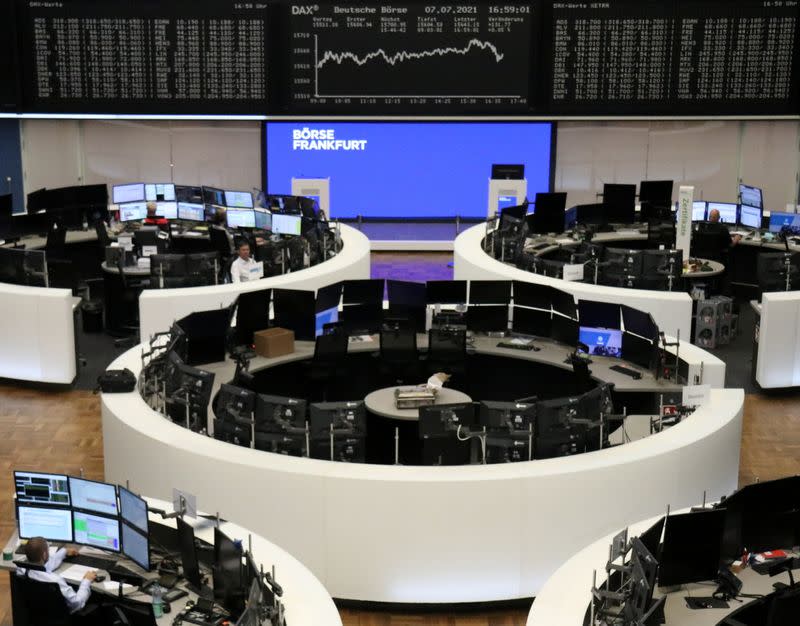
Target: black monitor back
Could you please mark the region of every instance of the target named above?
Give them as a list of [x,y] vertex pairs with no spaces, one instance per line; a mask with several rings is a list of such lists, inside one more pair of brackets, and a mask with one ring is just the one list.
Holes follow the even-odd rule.
[[598,328],[621,329],[620,304],[586,300],[579,300],[578,304],[580,325],[586,327]]
[[529,307],[549,311],[551,310],[554,288],[530,282],[514,280],[513,283],[513,297],[514,305]]
[[252,345],[254,340],[254,333],[269,328],[270,316],[271,289],[263,289],[258,291],[242,292],[238,297],[236,319],[236,337],[237,345]]
[[654,368],[656,356],[656,346],[649,340],[632,334],[628,332],[624,332],[622,336],[622,358],[627,361],[649,370]]
[[552,306],[554,311],[573,319],[578,319],[577,306],[574,297],[571,293],[557,289],[553,289],[551,293],[552,297]]
[[7,216],[11,216],[13,212],[13,194],[0,194],[0,217]]
[[565,213],[567,194],[562,192],[556,193],[537,193],[535,199],[535,205],[533,218],[529,223],[531,230],[536,234],[559,233],[565,231]]
[[664,535],[664,539],[660,562],[659,586],[671,586],[716,579],[721,557],[721,545],[726,511],[718,509],[671,515],[667,518]]
[[635,218],[636,190],[636,184],[604,184],[603,201],[608,222],[629,224],[634,222]]
[[496,280],[473,280],[469,282],[469,303],[490,305],[509,304],[511,299],[512,281]]
[[654,181],[640,181],[639,196],[640,203],[648,202],[652,205],[659,206],[669,206],[672,202],[672,197],[674,181],[670,180],[658,180]]
[[463,280],[445,280],[443,281],[428,281],[426,288],[426,298],[427,304],[461,304],[467,302],[467,281]]
[[311,291],[273,289],[274,326],[292,330],[295,334],[295,338],[299,340],[314,340],[316,320],[315,311],[315,293]]
[[181,319],[177,323],[183,331],[186,337],[186,364],[195,365],[223,361],[225,357],[226,339],[230,321],[230,312],[228,308],[193,313]]
[[535,336],[547,338],[551,337],[552,333],[552,313],[548,311],[515,306],[513,310],[512,332],[518,334]]
[[479,332],[505,332],[508,328],[508,305],[470,305],[467,312],[466,318],[467,328],[472,331]]
[[177,528],[178,542],[184,576],[188,582],[198,588],[202,586],[202,580],[200,572],[195,543],[194,528],[179,517],[177,520]]
[[317,291],[316,297],[315,310],[317,313],[329,310],[335,307],[339,307],[342,295],[342,290],[343,286],[341,282],[337,282],[320,288]]
[[622,318],[625,331],[656,341],[658,338],[658,328],[653,319],[651,314],[625,305],[621,305]]
[[403,281],[387,280],[387,292],[389,307],[389,317],[408,319],[412,324],[415,332],[420,333],[425,331],[426,300],[426,284],[422,283]]
[[369,304],[382,303],[384,291],[384,279],[366,279],[364,280],[347,280],[343,282],[342,301],[344,305],[353,304]]
[[524,164],[492,164],[491,171],[491,178],[494,180],[520,180],[524,179],[525,168]]
[[577,345],[579,330],[578,322],[572,319],[559,315],[553,315],[552,322],[552,329],[551,333],[552,339],[559,342],[573,347]]

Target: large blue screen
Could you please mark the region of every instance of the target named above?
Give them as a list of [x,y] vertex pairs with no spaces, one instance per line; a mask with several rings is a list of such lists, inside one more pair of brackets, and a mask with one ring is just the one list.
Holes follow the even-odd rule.
[[492,164],[524,163],[529,198],[550,190],[552,124],[548,123],[431,122],[427,123],[393,122],[266,122],[266,177],[268,194],[290,194],[292,178],[330,178],[331,217],[382,217],[417,218],[455,216],[486,218],[488,203],[488,184]]

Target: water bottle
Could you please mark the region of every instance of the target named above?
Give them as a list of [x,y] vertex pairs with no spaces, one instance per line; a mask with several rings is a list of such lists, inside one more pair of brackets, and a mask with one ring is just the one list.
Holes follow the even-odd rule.
[[154,617],[157,619],[162,617],[164,615],[163,608],[163,599],[162,590],[159,584],[156,583],[152,586],[151,591],[153,610]]

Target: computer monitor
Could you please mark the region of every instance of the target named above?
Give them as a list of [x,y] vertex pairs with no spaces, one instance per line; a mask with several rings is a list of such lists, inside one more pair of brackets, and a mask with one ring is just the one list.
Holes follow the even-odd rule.
[[274,325],[294,331],[296,340],[313,340],[315,331],[315,293],[311,291],[280,289],[273,289],[273,298]]
[[650,313],[642,311],[626,305],[621,305],[622,318],[625,331],[652,340],[657,340],[658,336],[658,328]]
[[469,426],[476,424],[476,406],[472,403],[454,403],[419,407],[419,434],[421,438],[446,436],[450,432],[454,433],[458,425]]
[[416,332],[425,332],[426,302],[426,284],[417,282],[390,280],[386,280],[386,287],[388,302],[388,316],[392,318],[401,318],[408,319],[412,324]]
[[255,228],[256,224],[255,211],[252,209],[233,209],[229,208],[226,212],[226,221],[228,228]]
[[588,354],[595,356],[605,356],[617,358],[622,358],[622,330],[580,326],[578,341],[588,346]]
[[738,204],[732,203],[708,202],[707,209],[709,218],[713,210],[719,211],[720,217],[720,223],[735,224],[738,222]]
[[205,209],[204,205],[200,203],[178,202],[177,207],[177,219],[188,221],[201,222],[205,221]]
[[344,305],[357,304],[382,304],[384,291],[384,279],[359,279],[357,280],[347,280],[342,283],[342,302]]
[[15,490],[17,503],[22,504],[60,506],[69,507],[71,503],[67,475],[19,471],[14,471]]
[[217,418],[221,419],[228,422],[246,425],[250,424],[255,407],[256,399],[256,394],[252,391],[230,384],[222,384],[215,400],[214,412]]
[[257,394],[254,411],[255,427],[258,432],[275,433],[283,432],[288,428],[305,428],[307,401],[302,399],[264,394]]
[[147,533],[142,533],[135,528],[125,523],[122,523],[122,553],[146,571],[150,571],[150,559],[149,538]]
[[622,336],[622,358],[645,369],[652,369],[656,355],[656,348],[651,340],[632,334],[629,332],[624,332]]
[[236,311],[236,331],[235,340],[238,345],[252,345],[254,340],[254,333],[269,328],[270,322],[270,306],[272,293],[272,289],[262,289],[243,293],[238,296]]
[[552,305],[553,310],[562,315],[576,320],[578,317],[577,307],[574,296],[568,292],[556,289],[552,289],[551,293]]
[[300,236],[302,233],[302,217],[299,215],[291,215],[280,213],[273,213],[272,218],[272,232],[279,235],[296,236]]
[[141,221],[147,217],[147,202],[133,202],[131,203],[119,204],[119,216],[120,222]]
[[717,509],[670,515],[666,521],[663,544],[660,561],[659,586],[666,587],[716,579],[721,559],[721,546],[725,517],[725,509]]
[[636,190],[636,185],[628,184],[608,184],[604,184],[603,197],[603,204],[605,211],[606,220],[611,223],[616,223],[629,224],[634,222],[635,218]]
[[203,186],[202,191],[203,203],[205,204],[221,206],[225,206],[225,202],[224,191],[220,189],[211,187],[207,187]]
[[252,193],[245,191],[240,191],[224,190],[225,206],[232,208],[241,208],[252,209],[254,206]]
[[552,315],[550,311],[514,306],[512,313],[512,333],[520,335],[550,338],[552,334]]
[[649,203],[651,206],[662,207],[669,207],[672,201],[672,196],[674,181],[670,180],[659,180],[655,181],[640,181],[639,200],[641,204]]
[[214,565],[212,569],[214,595],[216,600],[226,609],[238,617],[244,608],[242,550],[218,527],[214,527]]
[[762,219],[762,209],[754,206],[742,204],[740,207],[739,220],[740,225],[750,228],[757,229],[761,229]]
[[428,281],[426,285],[426,300],[428,305],[437,304],[462,304],[467,302],[467,281],[463,280],[439,280],[435,281]]
[[535,197],[535,204],[531,231],[537,234],[558,233],[565,231],[565,213],[567,194],[563,192],[556,192],[554,193],[537,193]]
[[525,167],[524,164],[492,164],[491,171],[491,178],[494,180],[524,180]]
[[470,305],[467,311],[466,320],[467,329],[476,332],[504,332],[508,330],[508,320],[509,316],[508,305]]
[[665,523],[665,517],[661,517],[656,523],[639,535],[639,539],[651,555],[658,556],[658,549],[661,543],[661,539]]
[[158,202],[176,202],[176,192],[175,185],[171,183],[149,183],[145,185],[145,200],[149,202],[151,201]]
[[[516,196],[506,195],[502,195],[498,197],[497,211],[501,213],[506,210],[515,208],[522,205],[518,205],[518,199]],[[527,210],[527,207],[524,208]]]
[[535,425],[536,403],[516,402],[481,401],[479,407],[478,422],[479,426],[486,426],[487,430],[501,430],[506,432],[517,431],[528,431],[530,425]]
[[592,327],[610,329],[620,329],[620,305],[616,303],[611,303],[587,300],[578,300],[579,319],[582,327]]
[[186,203],[203,204],[203,200],[202,187],[198,186],[176,185],[175,188],[175,195],[178,202]]
[[522,306],[544,310],[549,312],[552,306],[553,288],[546,286],[524,281],[519,281],[515,280],[513,283],[513,301],[515,306]]
[[117,489],[115,485],[73,477],[69,477],[69,487],[73,508],[114,516],[118,515],[117,496]]
[[0,217],[10,217],[13,212],[13,194],[9,193],[0,195]]
[[160,201],[156,203],[156,215],[164,218],[170,220],[178,219],[178,203],[174,201]]
[[50,541],[73,542],[72,517],[72,509],[64,508],[40,507],[17,504],[17,512],[18,532],[20,539],[28,539],[40,536]]
[[768,226],[769,232],[778,233],[785,230],[794,235],[800,234],[800,214],[780,212],[771,212]]
[[120,522],[118,517],[110,517],[81,511],[73,510],[73,542],[79,544],[114,552],[119,552],[121,548]]
[[541,459],[565,456],[585,451],[585,428],[571,425],[571,420],[578,419],[582,417],[579,397],[566,397],[536,402],[536,415],[535,442],[534,458]]
[[195,542],[195,536],[193,527],[182,519],[178,517],[177,521],[177,533],[183,574],[189,584],[194,586],[196,589],[200,589],[202,585],[202,580]]
[[707,203],[704,201],[693,201],[692,206],[692,221],[705,221],[707,216]]
[[261,230],[268,231],[272,231],[272,214],[269,210],[265,209],[255,209],[255,228]]
[[130,183],[132,184],[114,185],[112,189],[112,200],[114,204],[136,203],[145,201],[145,187],[144,183]]
[[573,347],[577,345],[579,330],[578,322],[573,319],[555,314],[552,319],[552,327],[551,336],[553,340]]
[[339,308],[337,306],[321,311],[317,311],[315,314],[315,338],[323,334],[325,325],[335,323],[339,321]]
[[469,304],[476,304],[495,305],[500,304],[509,304],[511,299],[512,281],[494,280],[473,280],[469,282]]
[[122,486],[118,487],[120,507],[120,516],[122,521],[131,525],[143,532],[148,532],[148,523],[147,502],[142,498]]
[[739,200],[741,204],[759,208],[763,210],[764,206],[762,189],[740,183],[739,186]]

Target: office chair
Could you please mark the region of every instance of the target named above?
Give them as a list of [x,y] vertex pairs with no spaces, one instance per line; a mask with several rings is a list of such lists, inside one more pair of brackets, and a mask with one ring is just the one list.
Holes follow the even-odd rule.
[[[570,359],[574,375],[575,393],[578,395],[588,392],[596,386],[593,383],[589,366],[588,359],[580,356],[576,353],[570,354]],[[588,346],[582,345],[587,353],[588,351]]]
[[27,569],[25,575],[21,576],[13,574],[9,576],[13,606],[13,624],[27,624],[31,626],[73,626],[76,622],[72,616],[61,592],[58,583],[42,582],[29,578]]
[[436,329],[429,329],[428,343],[427,370],[429,374],[443,372],[457,376],[464,376],[466,372],[466,330]]
[[230,256],[220,264],[220,270],[219,283],[232,283],[231,269],[233,264],[238,257],[234,256]]
[[123,299],[119,304],[129,311],[133,311],[133,317],[121,325],[121,330],[127,335],[114,341],[115,347],[133,346],[139,343],[139,313],[138,304],[139,294],[145,285],[139,282],[129,281],[124,270],[124,254],[118,258],[117,265],[122,286]]
[[724,226],[709,223],[709,224],[698,225],[698,229],[692,233],[691,242],[691,256],[714,260],[725,263],[727,259],[727,253],[730,246],[730,239],[727,230]]
[[421,375],[421,371],[416,338],[416,330],[410,321],[406,319],[396,319],[392,320],[385,320],[381,326],[379,335],[380,343],[380,350],[379,354],[381,375],[392,379],[393,384],[400,384],[410,382],[416,383],[421,381],[414,380]]
[[209,236],[212,249],[218,253],[223,261],[232,256],[231,245],[228,238],[228,234],[224,229],[211,226],[208,229]]
[[313,358],[308,367],[308,379],[322,387],[322,400],[327,402],[330,388],[334,383],[340,383],[347,379],[346,360],[349,342],[349,336],[343,329],[336,327],[329,333],[320,335],[316,338]]
[[101,220],[95,221],[95,228],[97,236],[98,241],[101,248],[104,251],[107,246],[111,245],[112,241],[109,235],[105,223]]

